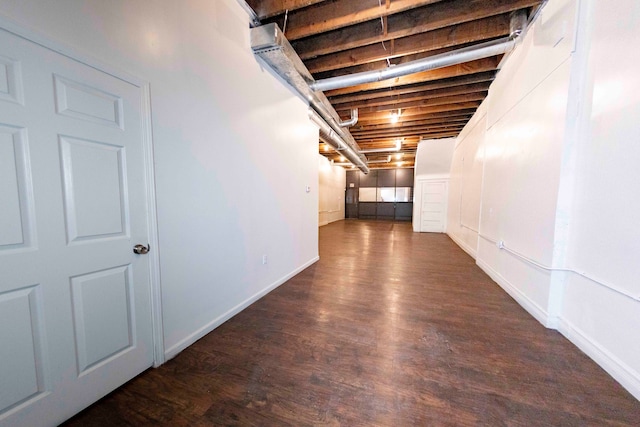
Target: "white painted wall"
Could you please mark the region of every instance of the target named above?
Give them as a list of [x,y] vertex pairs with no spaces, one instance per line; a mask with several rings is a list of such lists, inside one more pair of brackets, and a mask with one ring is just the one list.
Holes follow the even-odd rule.
[[640,199],[637,195],[640,184],[640,119],[640,3],[636,0],[584,1],[577,58],[583,73],[577,74],[575,91],[580,101],[579,118],[573,139],[567,142],[567,152],[571,157],[569,191],[558,217],[564,218],[567,225],[566,239],[558,239],[557,245],[566,251],[560,265],[573,271],[565,274],[564,294],[559,311],[560,330],[595,359],[640,400],[640,249]]
[[478,243],[478,236],[480,213],[480,202],[482,186],[483,158],[483,145],[486,132],[486,109],[487,103],[485,102],[477,109],[476,113],[462,131],[456,141],[452,159],[449,187],[447,233],[454,241],[470,255],[475,259]]
[[[164,331],[166,355],[171,357],[252,301],[317,259],[318,191],[317,129],[307,119],[307,106],[255,60],[249,45],[248,17],[234,0],[194,0],[187,2],[164,0],[149,2],[78,0],[47,2],[39,0],[0,0],[0,13],[9,19],[75,51],[149,82],[151,90],[156,171]],[[268,264],[262,265],[262,254],[268,255]]]
[[345,201],[346,179],[346,170],[341,166],[335,166],[324,156],[318,154],[319,185],[318,189],[319,199],[319,225],[322,226],[345,218]]
[[447,138],[445,139],[436,139],[420,141],[417,147],[414,170],[414,175],[415,179],[426,177],[435,177],[448,176],[450,172],[453,151],[455,146],[456,138]]
[[418,232],[422,230],[422,217],[421,213],[422,205],[422,187],[425,182],[443,182],[448,185],[452,159],[456,141],[455,137],[454,138],[436,139],[420,141],[417,147],[414,170],[414,194],[412,224],[413,231]]
[[636,339],[640,326],[640,288],[638,284],[640,244],[640,202],[631,189],[640,188],[640,173],[637,168],[640,106],[640,57],[634,53],[640,39],[640,3],[634,0],[551,0],[515,52],[509,57],[490,90],[489,96],[458,138],[452,164],[448,234],[471,254],[475,245],[477,263],[535,317],[548,327],[557,328],[600,364],[640,399],[640,342]]

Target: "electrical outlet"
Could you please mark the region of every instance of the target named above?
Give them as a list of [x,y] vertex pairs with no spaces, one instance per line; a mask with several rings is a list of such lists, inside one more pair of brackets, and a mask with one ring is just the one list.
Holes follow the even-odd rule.
[[267,264],[268,260],[267,256],[265,253],[262,257],[262,264],[265,265]]

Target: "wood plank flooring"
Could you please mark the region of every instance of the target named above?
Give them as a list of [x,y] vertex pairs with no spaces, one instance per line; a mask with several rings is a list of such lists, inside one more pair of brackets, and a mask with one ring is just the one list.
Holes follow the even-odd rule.
[[117,426],[121,425],[210,426],[237,425],[281,426],[327,425],[332,426],[573,426],[640,425],[640,404],[590,359],[555,331],[545,329],[493,282],[444,234],[413,234],[410,223],[399,223],[347,220],[320,227],[320,261],[260,300],[158,369],[149,370],[67,422],[67,426]]

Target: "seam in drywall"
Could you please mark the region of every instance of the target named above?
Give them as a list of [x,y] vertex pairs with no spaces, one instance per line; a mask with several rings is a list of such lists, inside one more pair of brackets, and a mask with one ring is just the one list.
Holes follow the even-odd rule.
[[527,92],[525,93],[512,105],[494,122],[486,127],[486,131],[488,131],[503,120],[513,110],[528,98],[530,94],[531,94],[543,84],[560,68],[568,61],[572,59],[572,55],[570,55],[556,67],[552,70],[542,79]]

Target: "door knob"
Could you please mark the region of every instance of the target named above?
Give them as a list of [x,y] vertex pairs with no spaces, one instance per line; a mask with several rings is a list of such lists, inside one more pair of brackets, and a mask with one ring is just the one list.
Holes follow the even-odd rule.
[[147,246],[145,246],[141,244],[138,244],[133,247],[133,252],[136,254],[146,254],[149,252],[150,248],[150,244],[147,244]]

